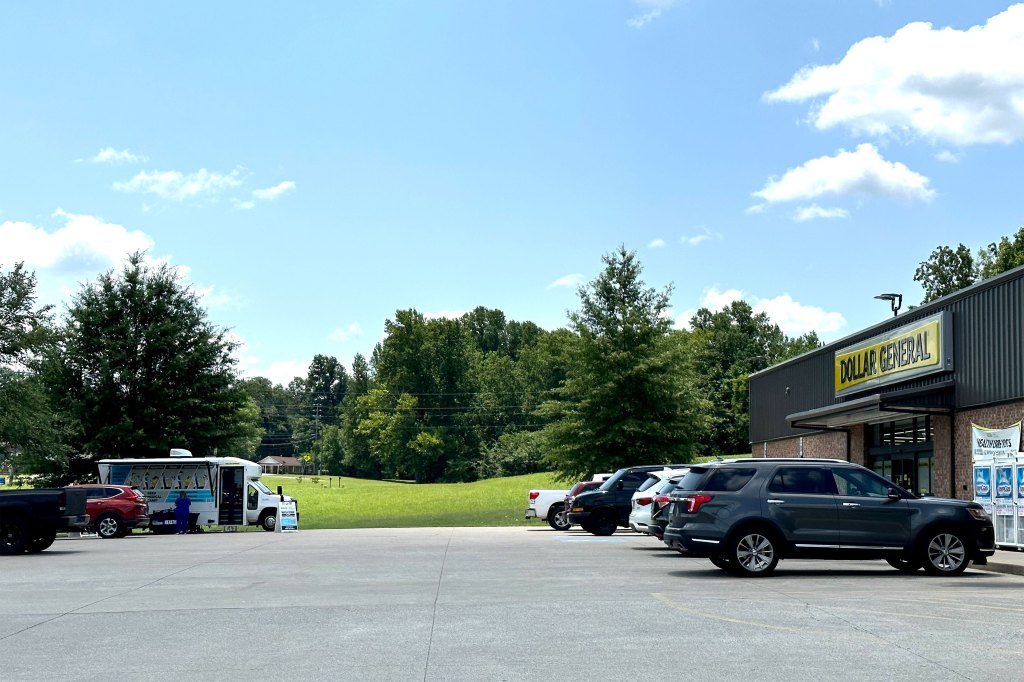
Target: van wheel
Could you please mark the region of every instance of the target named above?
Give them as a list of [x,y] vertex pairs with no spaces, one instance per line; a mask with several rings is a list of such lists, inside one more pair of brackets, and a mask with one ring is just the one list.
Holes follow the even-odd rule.
[[277,520],[276,513],[270,509],[262,513],[258,523],[265,531],[272,532],[275,530]]
[[609,536],[613,534],[617,527],[617,521],[614,513],[610,511],[606,511],[598,514],[597,518],[592,521],[590,532],[597,536]]
[[24,552],[29,542],[27,523],[23,517],[15,513],[6,515],[0,519],[0,555],[12,555]]
[[560,508],[552,507],[549,511],[547,521],[552,528],[559,531],[564,531],[569,529],[573,525],[568,522],[567,515],[564,506]]
[[772,536],[757,529],[742,531],[734,537],[730,545],[728,559],[734,570],[739,575],[750,577],[760,577],[770,575],[774,570],[779,560],[778,547]]
[[120,537],[124,530],[124,524],[120,519],[112,514],[105,514],[98,519],[95,525],[96,531],[100,538],[107,539],[111,539]]
[[940,575],[951,576],[963,573],[969,562],[965,542],[959,534],[952,531],[941,530],[928,533],[923,540],[921,557],[926,572],[932,575]]

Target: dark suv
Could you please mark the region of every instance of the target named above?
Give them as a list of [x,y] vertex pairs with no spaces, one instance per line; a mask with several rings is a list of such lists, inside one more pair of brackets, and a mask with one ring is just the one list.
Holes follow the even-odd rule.
[[580,526],[586,531],[599,536],[612,535],[618,526],[628,527],[628,520],[631,509],[631,496],[648,478],[648,472],[666,469],[676,469],[688,466],[684,464],[665,464],[628,467],[618,470],[597,489],[577,495],[571,504],[568,517],[571,524]]
[[919,498],[861,465],[839,460],[777,458],[742,460],[693,466],[671,498],[665,543],[687,554],[709,558],[718,567],[742,576],[770,575],[781,558],[882,559],[903,572],[914,572],[923,566],[930,574],[955,575],[962,573],[970,561],[982,564],[995,552],[993,525],[985,510],[976,502],[930,497]]

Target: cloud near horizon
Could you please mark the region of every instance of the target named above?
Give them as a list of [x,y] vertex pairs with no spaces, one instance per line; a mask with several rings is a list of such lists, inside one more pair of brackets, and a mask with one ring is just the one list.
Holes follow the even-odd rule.
[[[847,322],[841,313],[826,311],[820,307],[802,304],[792,299],[787,293],[768,299],[746,294],[739,289],[718,290],[716,286],[705,291],[700,307],[716,313],[735,301],[744,300],[750,304],[754,313],[765,313],[771,323],[776,325],[788,336],[797,336],[813,331],[822,336],[836,332],[845,327]],[[675,329],[688,329],[690,320],[697,310],[688,309],[675,318]]]
[[117,150],[111,147],[107,147],[102,149],[94,156],[89,160],[93,163],[99,164],[104,163],[120,164],[127,163],[143,163],[149,160],[146,156],[133,153],[129,149]]

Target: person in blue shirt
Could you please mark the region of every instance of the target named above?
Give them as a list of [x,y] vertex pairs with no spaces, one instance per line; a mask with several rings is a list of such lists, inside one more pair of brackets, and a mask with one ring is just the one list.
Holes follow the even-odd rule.
[[175,502],[176,530],[177,534],[186,534],[189,526],[189,518],[190,500],[185,491],[179,491],[179,497]]

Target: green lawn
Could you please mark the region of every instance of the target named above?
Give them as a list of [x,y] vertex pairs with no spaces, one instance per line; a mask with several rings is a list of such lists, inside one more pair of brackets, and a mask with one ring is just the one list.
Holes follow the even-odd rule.
[[503,526],[544,523],[525,519],[528,492],[531,488],[562,489],[569,487],[550,474],[532,474],[521,476],[453,484],[415,484],[320,476],[315,483],[312,476],[302,477],[267,475],[260,479],[274,491],[280,485],[284,493],[297,498],[300,515],[300,527],[306,529],[337,528],[460,526]]

